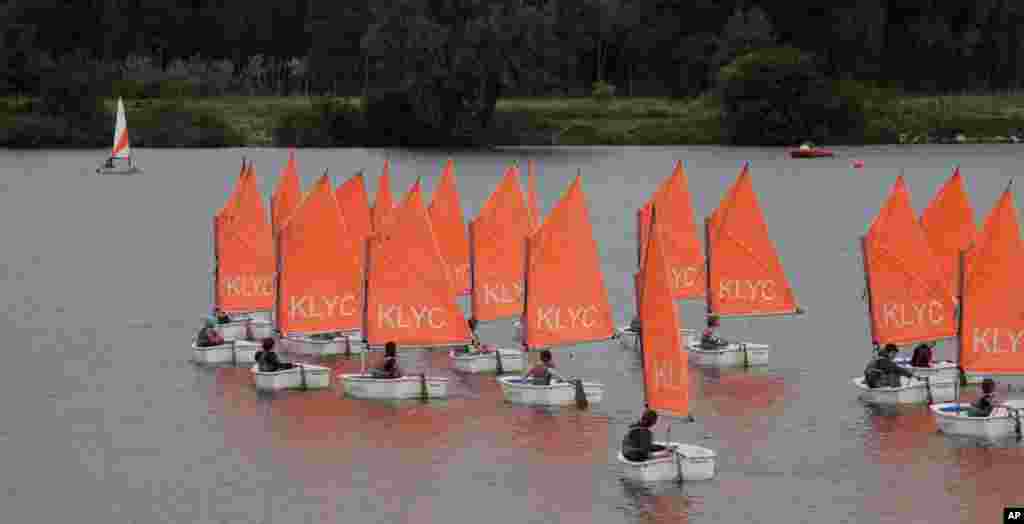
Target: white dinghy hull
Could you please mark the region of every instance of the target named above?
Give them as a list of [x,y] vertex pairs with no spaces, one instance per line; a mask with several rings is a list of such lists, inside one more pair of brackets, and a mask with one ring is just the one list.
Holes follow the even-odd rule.
[[144,171],[136,166],[117,167],[109,168],[100,166],[96,170],[97,173],[103,175],[129,175],[140,174]]
[[[448,353],[453,362],[453,366],[456,371],[467,373],[488,373],[497,371],[497,358],[494,352],[473,354],[458,354],[453,350]],[[514,348],[500,348],[495,351],[500,352],[502,367],[504,372],[520,372],[524,370],[525,359],[522,351]]]
[[226,340],[243,340],[247,339],[247,332],[251,330],[253,339],[258,340],[265,338],[272,337],[273,333],[273,326],[270,321],[251,319],[246,319],[242,320],[238,320],[223,324],[216,324],[214,329]]
[[221,345],[206,347],[198,347],[194,341],[192,346],[193,354],[193,361],[200,364],[214,364],[233,363],[250,364],[255,362],[255,354],[260,348],[260,344],[243,340],[234,340]]
[[284,351],[301,355],[320,356],[330,356],[346,353],[346,337],[348,341],[348,346],[352,355],[363,353],[365,348],[360,342],[363,336],[357,332],[353,333],[345,333],[331,340],[321,340],[302,335],[290,335],[281,337],[279,342]]
[[[621,344],[627,347],[636,348],[639,334],[628,325],[615,329]],[[699,342],[699,333],[695,330],[687,328],[682,328],[680,332],[682,336],[682,344],[687,345]]]
[[1007,401],[1004,405],[996,406],[989,417],[970,417],[962,412],[971,406],[966,403],[943,403],[930,406],[933,416],[940,431],[947,435],[968,437],[991,440],[1000,440],[1015,434],[1016,422],[1013,409],[1024,410],[1024,401]]
[[703,348],[698,340],[690,343],[686,346],[692,361],[698,366],[719,367],[730,367],[746,365],[751,366],[760,366],[767,365],[770,351],[770,346],[766,344],[742,343],[734,343],[714,349]]
[[303,378],[303,372],[307,389],[319,389],[328,388],[330,384],[330,368],[302,363],[296,363],[294,368],[273,372],[260,372],[258,365],[253,365],[251,369],[257,389],[263,391],[274,391],[288,389],[302,388]]
[[[943,361],[933,362],[932,367],[917,367],[909,365],[910,359],[906,357],[899,357],[893,360],[901,367],[903,367],[920,377],[928,377],[933,380],[949,380],[947,381],[959,380],[959,370],[955,362],[947,361]],[[970,382],[970,375],[967,380]]]
[[[576,389],[574,383],[568,382],[554,382],[550,385],[546,386],[535,385],[522,382],[520,377],[498,377],[498,381],[501,386],[506,401],[519,404],[553,406],[572,405],[575,401],[575,393]],[[583,387],[589,404],[599,403],[603,399],[604,385],[599,383],[583,381]]]
[[683,481],[692,481],[707,480],[713,478],[715,474],[716,453],[712,450],[698,446],[674,442],[668,443],[660,442],[653,443],[673,449],[671,454],[641,462],[635,462],[627,460],[620,451],[617,458],[623,469],[624,476],[628,479],[639,482],[659,482],[676,480],[681,476]]
[[[860,398],[864,401],[869,403],[887,405],[928,403],[928,390],[929,384],[922,380],[912,379],[901,377],[901,387],[887,387],[871,388],[865,385],[863,376],[854,378],[851,382],[861,391]],[[956,385],[955,381],[933,380],[930,384],[932,403],[947,402],[953,400],[956,394]]]
[[[422,398],[422,385],[420,376],[403,376],[397,379],[387,379],[375,378],[370,375],[354,374],[339,374],[338,378],[342,383],[345,394],[354,398],[386,400],[396,400],[418,398]],[[448,398],[448,379],[441,377],[429,377],[425,378],[428,398]]]

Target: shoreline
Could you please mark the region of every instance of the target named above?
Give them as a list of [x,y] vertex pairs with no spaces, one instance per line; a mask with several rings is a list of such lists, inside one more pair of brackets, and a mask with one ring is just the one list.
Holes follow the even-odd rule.
[[[487,140],[488,146],[455,148],[469,150],[532,146],[675,146],[692,145],[733,147],[722,139],[719,106],[711,95],[683,99],[644,97],[596,99],[591,97],[533,97],[499,99]],[[322,98],[302,96],[226,96],[197,98],[125,100],[126,112],[133,148],[290,147],[369,147],[356,141],[327,145],[319,143],[289,143],[277,136],[282,119],[299,113],[308,115]],[[866,131],[862,140],[849,140],[842,143],[817,144],[825,148],[848,146],[946,144],[1011,144],[1024,141],[1024,94],[949,95],[945,96],[905,96],[865,103]],[[47,139],[45,123],[57,128],[69,120],[34,115],[25,111],[31,99],[0,99],[0,147],[11,149],[91,149],[109,146],[115,100],[104,100],[110,119],[103,131],[60,135],[58,139]],[[337,97],[330,100],[348,104],[362,114],[360,98]],[[455,146],[437,145],[409,149],[450,149]],[[9,138],[19,131],[22,139],[14,146]],[[761,147],[794,147],[798,143],[787,146],[767,145]],[[379,143],[374,147],[401,147]]]

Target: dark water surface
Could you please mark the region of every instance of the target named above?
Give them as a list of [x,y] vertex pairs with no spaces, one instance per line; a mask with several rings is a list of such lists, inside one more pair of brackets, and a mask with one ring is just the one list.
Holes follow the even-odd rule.
[[[674,159],[685,159],[698,221],[716,206],[744,160],[752,160],[754,186],[799,301],[810,313],[801,319],[724,320],[725,335],[772,344],[771,366],[753,372],[691,369],[693,423],[674,422],[671,436],[718,451],[716,479],[683,485],[636,486],[622,481],[614,458],[622,433],[643,406],[638,356],[614,342],[555,350],[560,369],[605,383],[605,401],[587,411],[506,406],[493,377],[453,375],[443,353],[403,355],[404,366],[453,376],[452,398],[444,402],[392,404],[345,399],[335,390],[258,396],[245,369],[195,367],[190,361],[189,340],[211,301],[211,221],[237,178],[241,154],[255,161],[262,188],[268,196],[288,155],[284,150],[139,150],[144,176],[92,176],[100,152],[0,152],[0,301],[5,303],[0,377],[0,523],[241,522],[484,522],[488,524],[542,522],[773,522],[1000,522],[1003,505],[1024,505],[1024,447],[1013,441],[987,447],[938,435],[925,406],[883,411],[863,406],[849,380],[861,372],[870,352],[858,241],[899,173],[905,173],[919,211],[960,162],[979,222],[1019,167],[1024,150],[1010,145],[841,149],[838,159],[790,160],[780,150],[713,148],[578,148],[455,155],[458,185],[467,217],[475,214],[510,160],[537,160],[542,211],[548,212],[580,168],[617,322],[627,322],[633,312],[631,273],[636,268],[635,211],[672,169]],[[373,196],[385,151],[300,149],[297,159],[305,188],[328,166],[337,183],[363,167]],[[438,181],[444,155],[391,151],[393,191],[398,198],[420,174],[429,192]],[[512,343],[511,322],[481,328],[486,342]],[[685,327],[702,322],[702,305],[689,303],[681,309]],[[358,359],[330,362],[337,370],[358,370]],[[937,357],[953,358],[955,346],[947,343]],[[862,171],[849,168],[852,158],[866,161]],[[1000,396],[1023,397],[1000,386]]]

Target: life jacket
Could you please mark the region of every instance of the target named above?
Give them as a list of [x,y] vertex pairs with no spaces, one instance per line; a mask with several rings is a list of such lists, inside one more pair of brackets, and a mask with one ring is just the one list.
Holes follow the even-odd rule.
[[[634,461],[643,461],[650,457],[650,449],[643,444],[642,440],[645,440],[642,435],[634,432],[641,431],[646,432],[650,435],[650,429],[639,426],[631,426],[623,438],[621,451],[623,456],[629,460]],[[652,434],[651,439],[654,439]]]
[[871,388],[879,387],[883,375],[881,370],[878,365],[879,357],[875,357],[866,365],[864,372],[864,379],[865,385]]
[[551,374],[548,367],[542,363],[541,363],[534,366],[530,371],[528,375],[533,385],[541,385],[546,386],[551,384]]

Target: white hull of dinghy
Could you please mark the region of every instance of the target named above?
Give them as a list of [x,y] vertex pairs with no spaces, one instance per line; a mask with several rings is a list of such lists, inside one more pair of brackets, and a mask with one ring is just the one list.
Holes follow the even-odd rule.
[[962,410],[969,408],[971,404],[954,402],[937,404],[930,406],[933,415],[940,431],[949,435],[992,440],[1000,440],[1015,434],[1016,423],[1013,409],[1024,410],[1024,401],[1008,401],[1003,405],[995,407],[989,417],[969,417]]
[[766,344],[742,343],[734,343],[713,349],[703,348],[698,340],[687,345],[690,358],[696,365],[714,367],[730,367],[747,365],[752,366],[762,366],[768,364],[768,356],[770,352],[770,346]]
[[[912,379],[901,377],[901,387],[885,387],[871,388],[865,385],[863,377],[855,377],[851,382],[861,391],[860,398],[865,402],[885,405],[926,403],[928,399],[928,390],[929,384],[922,380]],[[930,380],[932,403],[948,402],[954,399],[956,394],[956,382],[948,380]]]
[[[375,378],[370,375],[352,374],[339,374],[338,378],[342,383],[345,394],[354,398],[388,400],[393,400],[421,398],[422,394],[421,378],[417,376],[403,376],[397,379],[387,379]],[[428,398],[448,398],[448,378],[432,377],[425,377]]]
[[909,365],[910,358],[895,358],[894,362],[920,377],[928,377],[933,380],[952,381],[959,380],[959,371],[956,363],[949,361],[943,361],[933,362],[932,367],[917,367]]
[[108,168],[100,166],[96,170],[97,173],[103,175],[129,175],[140,174],[144,171],[136,166]]
[[[620,343],[625,346],[635,348],[637,345],[638,333],[632,330],[631,326],[627,325],[616,329],[616,334],[618,335]],[[697,331],[689,328],[683,328],[680,330],[682,337],[682,344],[687,345],[699,342],[699,335]]]
[[275,391],[285,389],[291,389],[302,388],[303,378],[303,372],[307,389],[317,389],[328,388],[330,384],[330,368],[302,363],[296,363],[294,368],[273,372],[260,372],[258,365],[253,365],[251,369],[257,389],[264,391]]
[[707,480],[714,477],[716,453],[712,450],[698,446],[674,442],[668,443],[660,442],[653,443],[673,449],[671,454],[641,462],[635,462],[627,460],[620,451],[618,455],[618,462],[622,465],[625,477],[631,480],[639,482],[657,482],[677,480],[681,474],[683,481],[690,481]]
[[284,351],[297,354],[316,356],[329,356],[345,354],[346,348],[346,336],[349,341],[350,354],[361,354],[365,349],[363,344],[357,344],[361,339],[361,333],[346,333],[339,337],[329,340],[320,340],[301,335],[290,335],[282,337],[279,342]]
[[[569,405],[575,403],[575,385],[571,382],[560,382],[552,381],[551,385],[545,386],[523,383],[520,377],[499,377],[498,380],[502,388],[506,401],[518,404],[553,406]],[[602,402],[604,389],[603,384],[583,381],[583,387],[589,404]]]
[[[465,354],[458,354],[453,350],[448,353],[453,361],[453,366],[455,370],[466,373],[488,373],[497,371],[497,358],[494,352],[489,353]],[[522,351],[514,348],[499,348],[503,372],[520,372],[524,370],[524,355]]]
[[273,336],[273,326],[270,321],[251,319],[253,320],[246,319],[223,324],[216,324],[215,328],[220,335],[226,340],[243,340],[247,339],[247,331],[251,329],[253,339],[259,340]]
[[193,359],[196,363],[205,364],[241,363],[242,364],[249,364],[255,362],[255,353],[261,348],[259,343],[240,340],[234,340],[221,345],[206,347],[198,347],[194,341],[192,346],[193,354]]

